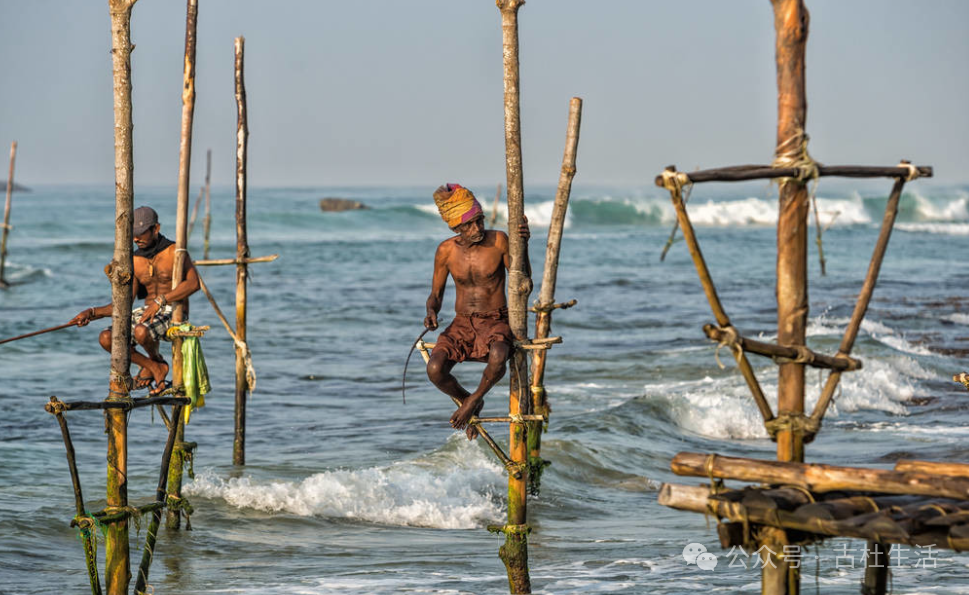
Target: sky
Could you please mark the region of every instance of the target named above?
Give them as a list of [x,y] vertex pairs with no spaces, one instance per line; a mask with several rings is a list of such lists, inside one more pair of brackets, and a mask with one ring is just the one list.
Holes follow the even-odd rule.
[[[192,187],[204,180],[206,148],[213,150],[213,185],[232,185],[235,167],[234,37],[244,35],[249,122],[249,186],[438,185],[446,181],[491,185],[505,181],[501,17],[493,0],[279,0],[199,0],[197,67]],[[584,99],[575,184],[646,186],[669,163],[682,170],[771,161],[777,129],[773,16],[769,0],[530,0],[519,12],[524,186],[556,183],[560,171],[570,97]],[[807,54],[808,130],[812,157],[824,164],[894,165],[903,158],[935,167],[937,182],[969,182],[969,3],[964,0],[806,0],[811,16]],[[0,147],[18,140],[16,180],[24,184],[110,184],[114,179],[113,110],[108,0],[0,0]],[[184,40],[185,1],[138,0],[132,15],[135,185],[177,185]]]

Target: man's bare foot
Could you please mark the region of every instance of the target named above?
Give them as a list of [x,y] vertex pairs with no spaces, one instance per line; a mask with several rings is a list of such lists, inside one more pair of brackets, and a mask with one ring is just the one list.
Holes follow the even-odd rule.
[[161,361],[152,361],[153,365],[150,370],[152,376],[155,384],[157,386],[161,385],[165,380],[169,371],[169,365],[163,360]]
[[[477,423],[474,425],[469,425],[466,429],[466,434],[469,441],[476,439],[480,434]],[[473,413],[473,417],[478,416],[483,408],[484,403],[482,399],[476,408]]]
[[478,396],[470,395],[463,400],[461,405],[450,418],[450,423],[453,428],[458,429],[464,429],[467,425],[468,420],[472,417],[482,404],[482,397]]
[[154,377],[150,370],[142,368],[134,379],[134,389],[138,390],[142,389],[149,388],[154,380]]

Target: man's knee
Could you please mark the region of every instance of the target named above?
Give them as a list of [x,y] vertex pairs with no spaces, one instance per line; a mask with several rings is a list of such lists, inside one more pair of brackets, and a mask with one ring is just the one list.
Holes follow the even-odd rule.
[[139,324],[134,327],[133,332],[133,338],[138,344],[143,345],[151,338],[148,328],[144,324]]
[[443,380],[447,375],[449,373],[452,366],[449,366],[446,358],[432,356],[427,365],[427,374],[429,379],[436,384]]
[[112,335],[111,329],[104,329],[99,335],[99,344],[107,351],[111,351]]
[[491,344],[488,357],[489,363],[502,364],[508,360],[510,353],[510,349],[507,343],[499,341]]

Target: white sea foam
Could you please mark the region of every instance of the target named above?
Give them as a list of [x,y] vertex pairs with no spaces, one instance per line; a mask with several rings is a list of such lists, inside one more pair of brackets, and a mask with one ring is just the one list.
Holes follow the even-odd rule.
[[969,235],[969,223],[898,223],[894,227],[902,231],[914,233],[924,233],[940,235],[955,235],[962,236]]
[[669,400],[668,410],[674,422],[680,427],[699,435],[716,438],[743,439],[763,438],[767,436],[762,419],[742,379],[738,375],[714,379],[708,376],[698,381],[682,382],[677,385],[646,385],[646,395]]
[[186,494],[209,498],[221,498],[234,507],[299,515],[361,520],[389,525],[416,526],[451,529],[473,528],[501,517],[502,511],[497,487],[503,478],[502,469],[488,458],[479,445],[454,434],[444,448],[420,459],[358,470],[336,470],[315,474],[299,482],[255,480],[248,477],[224,479],[206,470],[186,487]]
[[961,196],[952,200],[939,204],[939,202],[934,202],[916,192],[912,192],[916,203],[916,213],[919,219],[927,221],[947,221],[964,220],[969,219],[969,196]]
[[[932,373],[921,367],[917,361],[910,357],[898,355],[885,360],[866,359],[863,369],[842,376],[840,389],[829,412],[833,416],[865,410],[883,411],[896,415],[907,415],[907,410],[904,403],[921,394],[918,381],[935,377]],[[816,395],[820,393],[820,385],[816,385],[810,392]]]
[[969,314],[965,313],[956,313],[948,315],[940,317],[944,320],[947,320],[954,323],[964,325],[969,325]]

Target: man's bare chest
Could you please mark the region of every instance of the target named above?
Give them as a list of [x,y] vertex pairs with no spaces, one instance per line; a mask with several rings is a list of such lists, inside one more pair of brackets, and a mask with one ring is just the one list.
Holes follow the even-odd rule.
[[504,265],[500,252],[496,250],[473,250],[458,250],[451,254],[448,260],[448,269],[455,282],[460,285],[474,285],[489,284],[504,277]]
[[161,252],[151,259],[139,257],[134,259],[134,272],[137,279],[143,286],[152,287],[159,284],[166,285],[170,285],[172,278],[172,266],[171,259],[166,257],[166,252]]

